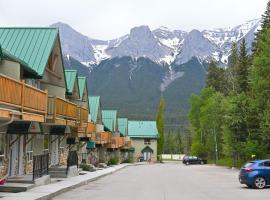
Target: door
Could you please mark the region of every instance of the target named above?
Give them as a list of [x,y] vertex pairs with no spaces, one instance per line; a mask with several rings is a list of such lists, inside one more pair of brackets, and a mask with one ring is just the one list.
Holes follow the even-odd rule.
[[151,159],[151,152],[145,152],[143,153],[144,161],[149,161],[147,160]]
[[51,160],[51,165],[54,166],[59,164],[59,157],[58,144],[58,140],[57,136],[53,135],[49,137],[51,138],[50,142],[50,146]]
[[23,136],[19,136],[14,134],[11,134],[9,137],[9,145],[11,145],[10,148],[10,162],[9,160],[10,165],[9,172],[9,176],[13,176],[22,175],[24,174],[23,165],[23,138],[24,140]]

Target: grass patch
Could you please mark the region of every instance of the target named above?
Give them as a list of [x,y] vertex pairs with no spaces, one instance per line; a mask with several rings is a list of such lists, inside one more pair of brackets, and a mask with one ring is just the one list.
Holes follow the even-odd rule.
[[[216,161],[216,163],[215,162],[214,160],[208,160],[209,165],[210,164],[217,164],[215,165],[220,166],[233,167],[234,165],[233,160],[229,158],[224,158],[226,159],[221,159]],[[239,168],[240,168],[247,162],[243,160],[239,160],[236,162],[236,166],[234,167]]]

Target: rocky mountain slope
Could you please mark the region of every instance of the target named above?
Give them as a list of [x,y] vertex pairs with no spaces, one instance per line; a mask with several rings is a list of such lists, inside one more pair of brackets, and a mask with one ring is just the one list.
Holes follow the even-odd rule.
[[209,30],[200,31],[198,30],[193,30],[189,32],[178,30],[174,30],[172,31],[165,27],[161,27],[151,31],[148,26],[141,26],[132,28],[129,34],[109,41],[99,40],[90,38],[81,34],[68,25],[60,22],[50,25],[53,27],[58,27],[60,31],[62,46],[62,48],[64,55],[70,55],[85,65],[93,64],[97,64],[106,59],[115,57],[130,56],[134,58],[146,57],[157,63],[163,63],[170,64],[174,62],[178,64],[182,64],[189,61],[192,57],[196,57],[201,61],[212,59],[226,64],[232,42],[238,42],[243,38],[245,38],[248,46],[250,49],[254,37],[254,33],[260,26],[260,19],[254,19],[246,22],[240,25],[230,28],[220,28]]
[[165,27],[161,27],[151,31],[148,26],[142,26],[131,29],[130,33],[116,39],[107,41],[98,40],[87,37],[74,30],[66,24],[58,23],[51,25],[54,27],[59,27],[63,52],[64,56],[65,67],[71,69],[77,69],[80,75],[88,77],[88,87],[90,95],[100,95],[102,100],[103,109],[117,109],[120,115],[133,119],[154,119],[160,96],[164,95],[166,106],[166,128],[170,130],[178,130],[187,125],[187,114],[189,107],[189,99],[192,94],[198,94],[204,86],[207,72],[207,63],[210,59],[214,59],[225,65],[229,55],[232,42],[240,42],[244,37],[250,50],[254,37],[254,33],[260,26],[260,20],[251,20],[241,25],[231,28],[226,28],[200,31],[194,30],[188,32],[177,30],[172,31]]

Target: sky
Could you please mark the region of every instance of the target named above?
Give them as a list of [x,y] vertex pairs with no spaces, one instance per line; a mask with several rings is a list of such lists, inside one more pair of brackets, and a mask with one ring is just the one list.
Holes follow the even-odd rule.
[[61,21],[68,24],[80,32],[92,38],[101,39],[111,39],[119,37],[129,33],[130,29],[136,26],[143,25],[147,25],[152,29],[164,26],[172,30],[178,29],[188,31],[195,29],[201,30],[213,28],[228,27],[234,26],[243,23],[248,20],[256,19],[261,17],[265,10],[268,0],[0,0],[0,26],[47,26],[53,23]]

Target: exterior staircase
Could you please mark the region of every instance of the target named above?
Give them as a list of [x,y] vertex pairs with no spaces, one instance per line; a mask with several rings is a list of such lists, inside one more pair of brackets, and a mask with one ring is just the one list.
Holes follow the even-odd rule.
[[10,177],[7,178],[7,182],[3,185],[0,186],[0,192],[7,192],[14,193],[23,192],[30,189],[34,187],[35,185],[34,181],[32,179],[32,175],[24,175],[20,176]]

